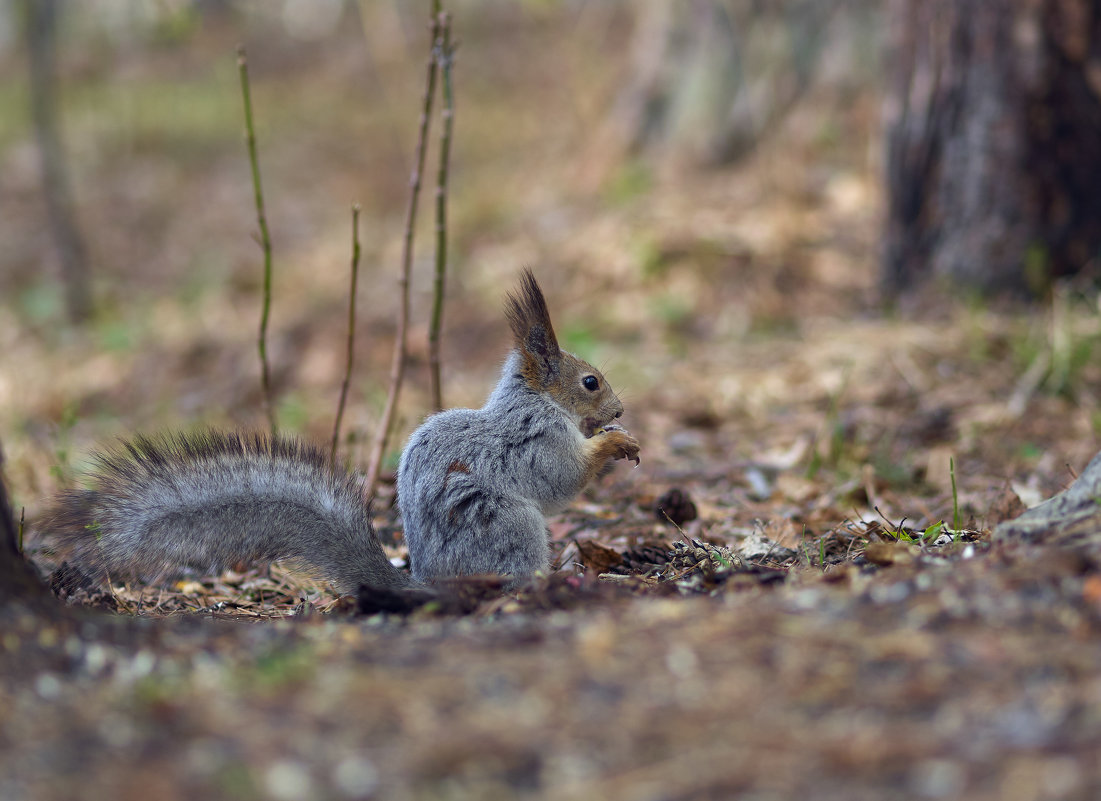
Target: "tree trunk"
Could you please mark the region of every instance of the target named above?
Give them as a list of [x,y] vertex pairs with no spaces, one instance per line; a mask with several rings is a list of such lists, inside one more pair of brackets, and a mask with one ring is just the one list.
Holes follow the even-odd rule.
[[4,456],[0,446],[0,608],[12,600],[20,600],[38,605],[53,605],[44,603],[48,594],[17,547],[17,532],[3,476]]
[[1054,279],[1095,268],[1101,251],[1101,29],[1101,0],[893,0],[890,13],[889,51],[893,60],[885,112],[887,205],[883,280],[891,294],[939,278],[953,288],[970,288],[983,293],[1044,293]]
[[661,0],[630,5],[635,18],[629,70],[611,110],[610,124],[622,155],[644,153],[704,166],[730,163],[751,150],[758,142],[770,134],[819,77],[824,54],[830,49],[851,49],[851,37],[863,28],[872,3],[837,0],[697,0],[675,3]]
[[86,252],[73,209],[66,164],[58,130],[55,74],[57,17],[57,0],[26,0],[24,7],[30,65],[31,108],[39,152],[43,190],[49,222],[59,258],[70,320],[78,323],[87,319],[92,310]]

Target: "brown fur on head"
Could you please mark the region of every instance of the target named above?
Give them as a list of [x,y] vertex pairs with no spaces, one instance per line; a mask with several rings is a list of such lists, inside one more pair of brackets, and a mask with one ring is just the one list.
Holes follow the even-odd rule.
[[518,291],[509,294],[506,304],[506,315],[513,333],[516,345],[523,356],[523,372],[526,383],[534,388],[545,389],[553,379],[559,368],[562,355],[550,319],[545,299],[530,268],[522,272]]
[[623,406],[601,373],[585,361],[560,350],[551,322],[545,299],[530,269],[522,271],[518,291],[509,294],[506,304],[506,314],[522,359],[521,373],[526,384],[534,390],[547,393],[573,417],[580,430],[587,438],[622,414]]

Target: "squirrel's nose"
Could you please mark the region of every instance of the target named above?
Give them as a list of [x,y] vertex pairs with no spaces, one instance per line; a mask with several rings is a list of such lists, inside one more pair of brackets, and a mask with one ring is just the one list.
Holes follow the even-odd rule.
[[622,410],[615,412],[615,417],[616,419],[620,418],[622,414]]

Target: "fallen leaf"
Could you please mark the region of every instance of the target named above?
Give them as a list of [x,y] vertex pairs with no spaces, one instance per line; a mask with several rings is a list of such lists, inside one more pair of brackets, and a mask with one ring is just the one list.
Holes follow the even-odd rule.
[[762,531],[765,537],[783,548],[797,550],[803,544],[803,528],[790,519],[786,518],[775,518],[765,524]]
[[926,458],[925,480],[932,487],[945,494],[951,494],[952,488],[951,465],[955,452],[953,447],[945,446],[938,446],[929,449]]
[[992,526],[1005,521],[1015,519],[1027,511],[1027,507],[1010,484],[1008,480],[1000,493],[991,505],[987,515],[988,524]]
[[1097,575],[1091,575],[1084,581],[1082,592],[1083,598],[1086,602],[1101,606],[1101,576]]
[[865,547],[864,556],[871,563],[882,566],[905,564],[911,563],[917,557],[913,547],[897,542],[871,542]]
[[591,540],[577,541],[578,550],[581,562],[586,568],[598,574],[607,573],[611,567],[621,564],[623,560],[623,556],[620,552]]

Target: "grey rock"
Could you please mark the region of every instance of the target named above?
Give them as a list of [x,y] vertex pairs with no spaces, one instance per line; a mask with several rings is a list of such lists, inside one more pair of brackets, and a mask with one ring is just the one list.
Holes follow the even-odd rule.
[[1089,545],[1101,546],[1101,453],[1098,453],[1069,488],[1011,520],[996,526],[993,537],[995,542],[1021,542],[1033,544],[1046,543],[1068,546]]

